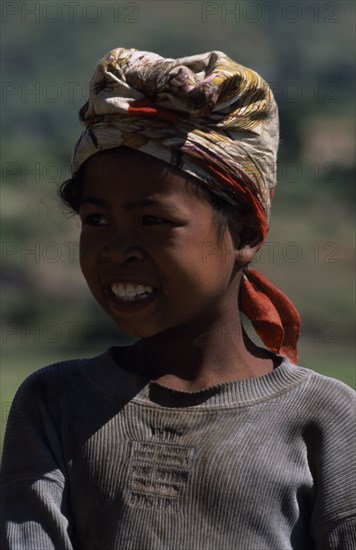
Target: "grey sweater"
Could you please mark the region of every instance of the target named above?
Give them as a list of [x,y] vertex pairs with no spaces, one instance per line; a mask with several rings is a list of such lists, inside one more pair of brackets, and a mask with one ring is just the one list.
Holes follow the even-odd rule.
[[59,363],[37,371],[22,384],[14,400],[8,423],[3,456],[2,483],[3,516],[1,541],[3,550],[115,550],[356,550],[355,458],[355,392],[342,383],[291,364],[284,357],[272,372],[258,378],[224,383],[194,393],[170,390],[118,366],[111,349],[99,357]]

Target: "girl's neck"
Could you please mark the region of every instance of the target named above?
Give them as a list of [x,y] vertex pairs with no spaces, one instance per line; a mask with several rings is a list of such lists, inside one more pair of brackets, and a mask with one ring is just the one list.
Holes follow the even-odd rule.
[[271,371],[274,367],[273,355],[268,351],[258,347],[249,339],[238,318],[233,328],[228,329],[212,327],[194,338],[187,331],[171,331],[141,340],[133,346],[130,362],[134,370],[166,387],[184,391],[195,391],[224,382],[261,376]]

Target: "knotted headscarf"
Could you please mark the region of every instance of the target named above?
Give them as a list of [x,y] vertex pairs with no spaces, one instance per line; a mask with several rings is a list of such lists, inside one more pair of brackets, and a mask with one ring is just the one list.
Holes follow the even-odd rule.
[[[260,240],[264,240],[268,231],[271,202],[276,184],[276,161],[279,137],[278,110],[271,90],[266,82],[255,72],[235,62],[222,52],[217,51],[176,59],[166,59],[154,53],[129,49],[119,48],[110,52],[98,63],[90,83],[89,98],[78,114],[85,129],[75,145],[72,162],[73,176],[88,158],[100,151],[124,145],[151,155],[193,176],[231,204],[248,207],[256,218]],[[239,308],[249,318],[262,341],[271,351],[285,355],[293,362],[297,362],[297,342],[300,332],[300,319],[297,311],[289,299],[257,271],[245,268],[240,287]]]

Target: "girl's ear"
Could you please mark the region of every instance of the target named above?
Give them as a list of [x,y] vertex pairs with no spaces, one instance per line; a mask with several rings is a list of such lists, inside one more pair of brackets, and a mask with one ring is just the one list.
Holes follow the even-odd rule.
[[235,258],[238,265],[242,267],[247,266],[251,261],[262,245],[262,242],[261,242],[254,246],[246,245],[236,250],[235,254]]
[[250,216],[246,216],[241,222],[238,237],[235,242],[236,248],[236,259],[239,264],[243,266],[248,264],[252,260],[254,256],[261,247],[263,243],[254,218]]

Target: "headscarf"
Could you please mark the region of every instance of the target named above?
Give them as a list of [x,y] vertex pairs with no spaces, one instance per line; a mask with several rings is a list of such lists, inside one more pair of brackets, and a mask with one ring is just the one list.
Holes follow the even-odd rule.
[[[75,145],[72,162],[72,176],[88,158],[100,151],[124,145],[155,157],[194,177],[231,204],[251,209],[257,222],[260,241],[264,240],[268,231],[271,203],[276,183],[276,164],[279,136],[278,110],[270,87],[256,72],[235,62],[222,52],[216,51],[176,59],[164,58],[155,53],[130,49],[118,48],[109,52],[97,65],[89,86],[89,98],[78,114],[85,129]],[[278,289],[257,271],[245,268],[239,290],[239,308],[249,319],[264,344],[273,352],[285,355],[293,362],[297,362],[297,342],[300,332],[300,317],[292,302]]]

